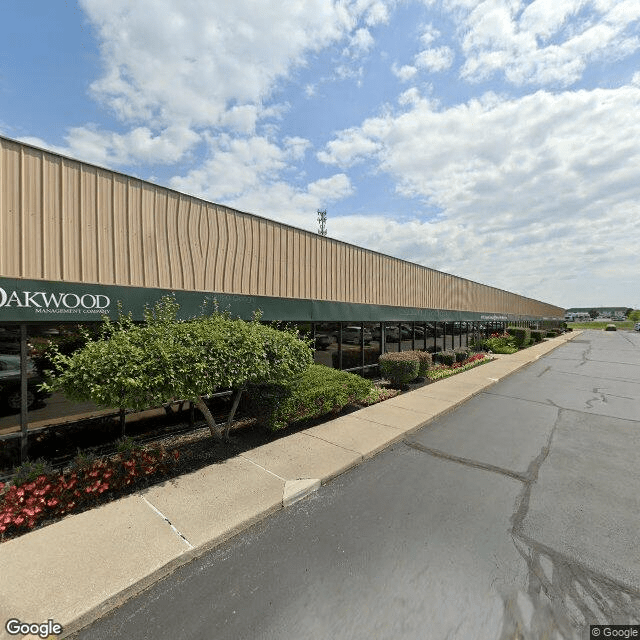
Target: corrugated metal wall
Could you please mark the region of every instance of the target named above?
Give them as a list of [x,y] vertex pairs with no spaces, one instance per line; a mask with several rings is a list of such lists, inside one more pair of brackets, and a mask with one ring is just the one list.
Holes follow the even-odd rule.
[[120,285],[338,301],[399,306],[541,316],[563,316],[561,308],[416,265],[221,206],[9,140],[0,138],[0,276],[19,278]]

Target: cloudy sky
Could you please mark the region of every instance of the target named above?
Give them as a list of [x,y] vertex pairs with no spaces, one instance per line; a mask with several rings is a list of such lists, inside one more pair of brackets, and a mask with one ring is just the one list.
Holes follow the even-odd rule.
[[315,231],[318,208],[327,210],[329,236],[562,306],[640,305],[640,0],[4,0],[0,6],[4,34],[0,41],[0,133],[216,202]]

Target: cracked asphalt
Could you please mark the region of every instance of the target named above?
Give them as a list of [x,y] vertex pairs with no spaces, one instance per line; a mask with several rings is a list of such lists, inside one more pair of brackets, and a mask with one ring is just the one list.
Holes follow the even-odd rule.
[[638,529],[640,509],[640,333],[586,331],[577,338],[465,403],[461,407],[325,486],[310,497],[270,517],[214,551],[188,564],[80,633],[78,638],[267,639],[390,638],[509,640],[589,638],[588,624],[640,624],[640,562]]

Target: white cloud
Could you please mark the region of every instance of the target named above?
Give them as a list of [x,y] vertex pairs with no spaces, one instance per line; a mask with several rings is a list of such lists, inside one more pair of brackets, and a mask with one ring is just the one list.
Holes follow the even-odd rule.
[[369,26],[374,26],[380,24],[387,23],[389,20],[389,9],[395,7],[395,1],[391,0],[391,1],[374,0],[373,2],[364,2],[367,6],[365,13],[365,23]]
[[420,69],[426,69],[433,72],[440,72],[446,70],[451,67],[454,57],[453,51],[447,46],[424,50],[415,57],[415,66]]
[[345,224],[353,240],[389,253],[389,246],[397,247],[392,253],[439,268],[454,263],[456,273],[472,278],[478,272],[494,285],[513,290],[514,281],[527,296],[538,290],[544,296],[540,273],[553,277],[579,277],[581,270],[598,272],[612,262],[633,272],[634,248],[640,235],[640,188],[636,168],[640,163],[640,122],[635,116],[640,108],[640,88],[629,86],[614,90],[567,92],[554,95],[543,91],[517,99],[503,100],[492,94],[443,110],[412,92],[405,112],[368,119],[361,126],[342,131],[318,156],[322,161],[346,167],[358,162],[370,162],[393,178],[401,195],[422,199],[441,212],[437,219],[397,223],[377,221],[363,228],[346,219]]
[[396,64],[392,64],[392,71],[402,82],[406,82],[414,78],[418,71],[416,67],[409,65],[405,65],[399,68]]
[[[269,97],[276,83],[296,67],[304,64],[306,54],[320,49],[347,36],[357,25],[357,19],[366,15],[369,21],[384,18],[378,3],[347,3],[316,0],[293,4],[269,0],[260,3],[259,9],[252,3],[221,0],[136,0],[112,0],[107,4],[99,0],[82,0],[82,4],[101,39],[105,73],[92,86],[95,96],[112,107],[123,120],[144,119],[167,123],[177,116],[195,126],[217,126],[224,124],[227,111],[250,106],[259,111],[264,100]],[[356,31],[355,43],[362,47],[367,45],[367,30]]]
[[440,31],[435,28],[432,24],[429,24],[424,27],[423,32],[420,38],[421,43],[426,47],[430,45],[437,39],[441,36]]
[[344,50],[345,55],[356,56],[360,56],[368,52],[374,44],[374,40],[367,28],[359,28],[350,39],[349,46]]
[[640,48],[640,39],[637,35],[637,23],[640,18],[640,3],[635,0],[623,0],[619,2],[605,2],[598,0],[568,0],[562,3],[551,0],[536,0],[523,7],[523,3],[515,0],[484,0],[478,3],[450,0],[446,5],[458,18],[462,49],[466,60],[461,72],[463,77],[472,81],[486,80],[498,72],[502,72],[507,80],[517,85],[541,85],[568,86],[578,81],[591,61],[603,59],[618,59],[628,56]]
[[55,152],[102,166],[111,167],[127,164],[149,163],[154,164],[172,164],[176,162],[200,140],[200,136],[186,126],[172,125],[155,135],[148,127],[136,127],[124,135],[87,126],[70,128],[65,138],[66,146],[52,146],[37,138],[22,138],[25,142],[49,149]]
[[317,198],[321,202],[328,202],[341,200],[348,196],[352,195],[353,189],[351,182],[347,175],[340,173],[325,179],[320,179],[308,185],[307,189],[309,194]]
[[284,180],[282,174],[292,168],[293,164],[301,161],[310,145],[309,141],[298,137],[286,138],[281,146],[264,137],[257,136],[241,139],[224,136],[209,140],[210,157],[197,168],[182,176],[175,176],[170,183],[172,187],[178,190],[270,218],[308,228],[315,223],[315,217],[309,215],[327,204],[351,195],[353,188],[348,177],[343,172],[311,182],[303,187],[296,187]]

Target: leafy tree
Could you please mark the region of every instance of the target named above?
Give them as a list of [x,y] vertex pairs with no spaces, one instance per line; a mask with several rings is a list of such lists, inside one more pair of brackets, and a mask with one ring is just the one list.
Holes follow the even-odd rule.
[[[312,364],[312,353],[308,344],[299,338],[295,330],[279,330],[260,324],[258,315],[250,322],[231,319],[228,314],[216,311],[184,322],[176,320],[179,306],[172,297],[165,297],[151,310],[147,310],[144,324],[135,324],[128,315],[121,315],[116,323],[106,318],[99,339],[89,339],[83,348],[70,355],[58,353],[53,356],[55,372],[47,387],[77,401],[91,400],[100,406],[128,408],[139,410],[179,400],[188,400],[194,403],[204,415],[213,437],[228,439],[229,430],[241,395],[247,384],[265,382],[284,383],[298,376]],[[227,425],[217,425],[205,402],[205,397],[219,390],[231,388],[237,391]]]
[[592,320],[598,317],[599,315],[599,313],[597,309],[591,309],[588,311],[590,318],[591,316]]
[[640,310],[634,310],[629,314],[628,319],[634,322],[640,322]]

